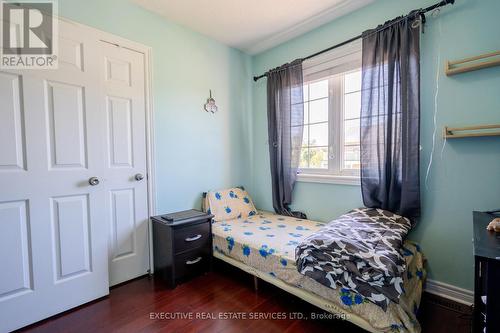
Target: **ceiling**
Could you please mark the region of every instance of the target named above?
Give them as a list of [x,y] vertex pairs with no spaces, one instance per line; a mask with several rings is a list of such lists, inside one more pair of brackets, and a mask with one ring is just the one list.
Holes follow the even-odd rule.
[[345,14],[362,7],[375,0],[134,0],[134,2],[172,21],[208,36],[225,44],[242,50],[250,54],[256,54],[302,34]]

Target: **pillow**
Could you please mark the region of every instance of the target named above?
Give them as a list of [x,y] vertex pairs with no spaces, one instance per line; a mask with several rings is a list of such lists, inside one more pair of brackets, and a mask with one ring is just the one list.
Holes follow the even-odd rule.
[[221,221],[239,218],[246,218],[250,216],[256,215],[257,212],[252,200],[246,191],[241,188],[231,188],[215,191],[209,191],[206,195],[204,205],[207,212],[214,215],[214,221]]

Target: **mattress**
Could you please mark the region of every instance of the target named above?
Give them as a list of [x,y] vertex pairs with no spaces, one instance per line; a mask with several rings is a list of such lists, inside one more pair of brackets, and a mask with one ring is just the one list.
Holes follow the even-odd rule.
[[376,331],[393,332],[420,332],[420,327],[416,315],[419,306],[425,272],[423,268],[424,259],[419,247],[416,243],[406,240],[403,249],[406,265],[403,287],[405,291],[401,297],[399,304],[391,302],[386,311],[353,291],[343,288],[331,289],[299,273],[295,264],[295,248],[304,239],[323,227],[325,223],[272,214],[261,210],[258,214],[250,217],[217,222],[213,223],[212,227],[214,251],[243,263],[284,282],[292,286],[300,288],[325,299],[337,305],[346,312],[364,318]]

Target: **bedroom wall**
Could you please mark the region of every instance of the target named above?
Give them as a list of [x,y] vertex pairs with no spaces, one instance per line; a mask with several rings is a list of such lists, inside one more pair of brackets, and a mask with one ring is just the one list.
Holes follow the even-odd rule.
[[[239,51],[221,44],[209,38],[169,22],[165,19],[138,6],[128,0],[59,0],[59,14],[64,17],[123,37],[149,46],[153,48],[152,63],[155,128],[156,160],[157,213],[200,207],[201,193],[206,190],[238,185],[248,186],[250,182],[250,136],[248,124],[250,120],[250,57]],[[213,116],[202,109],[209,93],[211,88],[220,110]]]
[[[411,233],[410,238],[419,241],[428,259],[429,278],[467,289],[473,289],[472,224],[472,211],[500,208],[500,138],[463,139],[445,142],[440,135],[444,125],[459,126],[474,124],[500,123],[500,67],[449,77],[443,74],[444,60],[457,59],[500,49],[500,22],[497,15],[500,11],[500,0],[457,0],[457,4],[443,10],[437,19],[429,17],[421,45],[421,143],[422,147],[421,170],[423,214],[417,228]],[[331,22],[315,30],[253,57],[253,73],[258,74],[283,63],[309,54],[345,40],[392,18],[406,13],[415,8],[427,6],[438,0],[413,1],[409,0],[378,0],[367,7]],[[310,218],[327,221],[362,203],[359,186],[306,183],[296,184],[293,208],[305,211]],[[253,181],[251,192],[258,207],[272,210],[267,134],[265,78],[253,84]],[[434,101],[438,82],[436,125],[434,128]],[[433,159],[428,178],[426,174],[431,155]],[[432,139],[435,138],[435,148],[432,154]]]

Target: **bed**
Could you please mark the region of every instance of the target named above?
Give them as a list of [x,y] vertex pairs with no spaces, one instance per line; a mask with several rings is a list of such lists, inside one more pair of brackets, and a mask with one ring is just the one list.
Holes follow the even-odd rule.
[[[420,328],[416,315],[419,306],[425,272],[423,265],[424,258],[417,243],[406,240],[403,245],[404,260],[406,265],[403,281],[404,294],[399,298],[399,303],[390,302],[385,310],[352,290],[339,287],[335,289],[324,286],[313,279],[298,272],[296,264],[296,248],[302,241],[324,227],[325,223],[274,214],[269,212],[250,210],[250,216],[241,213],[229,219],[220,219],[212,223],[213,243],[213,252],[214,256],[280,288],[338,317],[349,321],[370,332],[420,332]],[[215,207],[214,203],[206,203],[206,206]],[[221,204],[222,209],[226,211],[227,205]]]

